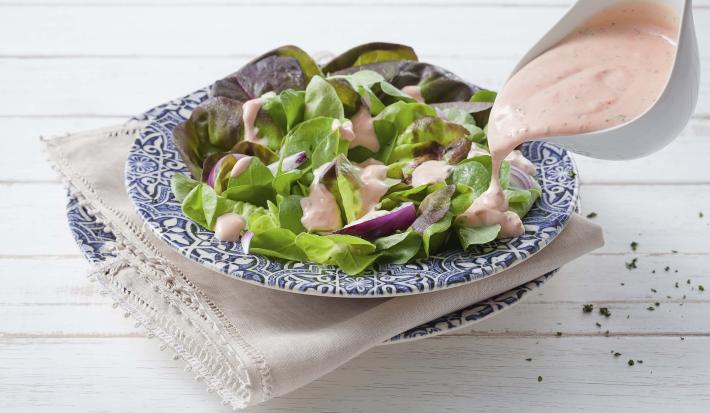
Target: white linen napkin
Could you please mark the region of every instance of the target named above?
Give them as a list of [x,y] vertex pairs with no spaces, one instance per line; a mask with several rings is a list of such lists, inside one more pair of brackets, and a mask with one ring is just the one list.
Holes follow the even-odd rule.
[[124,188],[124,166],[127,153],[142,125],[136,123],[46,140],[45,147],[50,160],[82,204],[114,234],[117,240],[111,247],[116,257],[92,269],[92,274],[119,304],[144,326],[150,334],[158,337],[183,358],[208,387],[234,408],[243,408],[289,392],[318,378],[372,347],[403,331],[506,291],[536,278],[602,245],[601,228],[578,216],[573,217],[563,232],[546,248],[522,264],[477,282],[437,292],[392,298],[362,299],[307,296],[269,289],[226,277],[185,258],[153,235],[136,214]]

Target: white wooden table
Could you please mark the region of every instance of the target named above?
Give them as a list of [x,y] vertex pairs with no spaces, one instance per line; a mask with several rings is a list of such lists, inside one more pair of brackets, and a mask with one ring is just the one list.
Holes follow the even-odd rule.
[[[250,57],[283,43],[295,43],[310,51],[339,50],[373,39],[412,44],[424,60],[440,64],[482,85],[498,88],[517,57],[562,14],[568,0],[505,0],[505,4],[484,0],[318,0],[210,1],[202,4],[165,0],[0,0],[0,357],[0,412],[166,411],[177,412],[222,411],[226,409],[154,342],[146,338],[83,277],[87,267],[71,238],[64,218],[65,192],[41,155],[38,134],[57,134],[117,123],[151,106],[203,86],[239,67]],[[597,212],[595,220],[605,228],[607,246],[567,266],[538,293],[510,311],[458,333],[413,343],[375,349],[301,390],[251,410],[258,412],[285,411],[326,412],[553,411],[710,411],[710,85],[704,77],[697,114],[680,138],[662,152],[636,162],[614,163],[578,158],[585,212]],[[710,0],[696,0],[696,23],[705,67],[710,60]],[[611,310],[609,319],[595,312],[601,305]],[[638,257],[638,269],[627,270],[624,264]],[[592,315],[581,312],[585,303],[596,305]],[[631,241],[639,242],[637,251],[630,250]],[[630,367],[627,360],[644,360]]]

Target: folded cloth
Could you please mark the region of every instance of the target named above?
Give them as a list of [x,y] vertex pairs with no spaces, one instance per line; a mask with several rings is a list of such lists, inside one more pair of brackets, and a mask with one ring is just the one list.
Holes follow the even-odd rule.
[[425,294],[392,298],[362,299],[307,296],[264,288],[227,277],[186,259],[152,234],[136,214],[124,188],[124,166],[127,153],[141,127],[141,123],[135,123],[46,140],[45,145],[49,158],[80,202],[117,237],[111,248],[115,257],[94,268],[92,274],[119,304],[143,325],[151,335],[157,336],[184,359],[209,388],[221,396],[224,402],[235,408],[243,408],[289,392],[318,378],[372,347],[403,331],[506,291],[536,278],[603,244],[601,228],[576,215],[560,235],[542,251],[520,265],[479,281],[454,288]]

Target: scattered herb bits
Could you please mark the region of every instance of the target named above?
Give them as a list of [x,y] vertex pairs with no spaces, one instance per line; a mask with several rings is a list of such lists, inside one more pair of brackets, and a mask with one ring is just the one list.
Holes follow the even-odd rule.
[[590,313],[592,312],[594,307],[593,304],[584,304],[582,308],[584,313]]
[[635,269],[637,268],[637,264],[638,258],[634,258],[629,262],[625,263],[626,268],[629,270]]

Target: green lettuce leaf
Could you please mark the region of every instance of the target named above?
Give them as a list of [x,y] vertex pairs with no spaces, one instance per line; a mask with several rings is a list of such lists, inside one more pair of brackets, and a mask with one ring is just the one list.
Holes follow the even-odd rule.
[[448,212],[445,216],[438,221],[428,226],[422,234],[423,247],[423,251],[425,258],[436,252],[447,240],[449,235],[449,229],[452,223],[454,215]]
[[347,140],[341,145],[340,135],[338,129],[334,125],[335,119],[327,117],[318,117],[304,121],[296,126],[286,137],[282,151],[282,159],[297,152],[305,151],[309,159],[311,167],[315,169],[322,165],[331,161],[340,153],[347,151]]
[[331,84],[320,76],[316,76],[311,81],[306,88],[305,97],[305,112],[304,119],[309,120],[318,117],[328,117],[338,119],[344,118],[344,108],[336,90]]
[[[472,188],[477,196],[484,192],[489,186],[492,173],[492,163],[490,155],[480,155],[463,161],[454,167],[448,181],[457,184],[463,184]],[[503,162],[500,173],[501,186],[505,189],[508,187],[509,179],[510,166],[508,162]]]
[[184,199],[182,203],[182,210],[185,215],[201,226],[208,229],[213,230],[217,218],[221,215],[231,212],[237,213],[248,219],[252,214],[261,214],[266,213],[264,209],[254,205],[244,202],[238,202],[218,195],[210,186],[205,183],[200,183],[191,190]]
[[326,264],[333,264],[338,266],[345,272],[351,275],[355,275],[360,273],[372,265],[378,256],[375,252],[377,246],[361,238],[348,235],[332,235],[320,236],[304,232],[296,236],[296,245],[305,253],[309,260],[317,263]]
[[175,173],[171,178],[171,189],[176,198],[181,203],[193,189],[200,184],[198,181],[192,179],[181,173]]
[[501,228],[501,226],[497,224],[495,225],[476,227],[457,227],[456,229],[460,243],[463,249],[467,250],[470,246],[484,244],[495,240]]
[[379,255],[377,261],[383,263],[405,264],[417,255],[422,245],[422,237],[417,233],[410,231],[397,233],[384,237],[379,238],[374,241]]
[[281,227],[289,230],[296,234],[306,231],[301,222],[301,219],[303,215],[303,211],[300,202],[302,198],[301,196],[293,195],[281,197],[278,204],[278,213],[279,223]]
[[269,256],[292,261],[305,261],[307,258],[303,251],[296,243],[297,236],[290,230],[283,228],[271,228],[253,236],[250,242],[249,250],[250,254],[257,254]]

